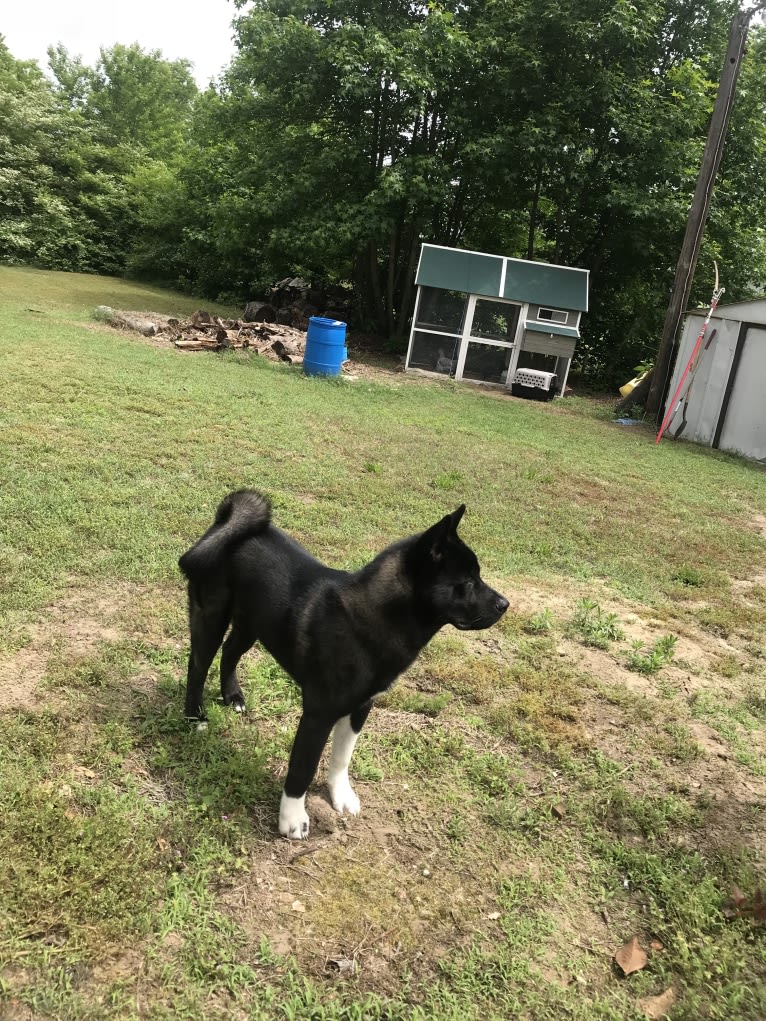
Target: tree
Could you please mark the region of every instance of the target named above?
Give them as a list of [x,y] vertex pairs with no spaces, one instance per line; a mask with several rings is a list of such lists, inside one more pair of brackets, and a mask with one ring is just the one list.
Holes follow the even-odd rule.
[[95,68],[89,68],[60,45],[48,51],[55,92],[70,121],[69,142],[62,156],[62,191],[70,207],[76,211],[77,228],[82,241],[80,260],[73,268],[119,274],[127,269],[171,279],[174,275],[171,248],[156,232],[169,227],[168,213],[173,210],[176,236],[181,230],[182,211],[177,201],[178,169],[183,160],[196,90],[188,61],[165,61],[157,50],[147,53],[137,46],[117,46],[102,50]]
[[160,51],[145,52],[136,44],[129,46],[118,44],[110,48],[102,48],[95,68],[91,73],[83,110],[92,125],[107,142],[129,145],[140,151],[143,156],[173,163],[185,141],[197,90],[188,60],[164,60]]
[[444,161],[444,115],[436,94],[435,53],[440,49],[442,62],[452,61],[464,42],[448,13],[403,2],[384,5],[331,4],[317,11],[302,4],[262,3],[238,21],[239,54],[226,78],[225,98],[236,133],[235,171],[238,186],[224,196],[224,202],[245,211],[249,243],[275,271],[300,268],[312,275],[353,282],[359,302],[361,319],[374,328],[394,335],[404,325],[399,313],[414,274],[422,226],[441,213],[448,216],[451,171]]
[[57,109],[50,85],[35,62],[14,60],[0,35],[0,260],[7,262],[35,261],[46,266],[57,266],[63,250],[77,251],[79,243],[71,211],[58,192],[55,170],[67,132],[66,121]]

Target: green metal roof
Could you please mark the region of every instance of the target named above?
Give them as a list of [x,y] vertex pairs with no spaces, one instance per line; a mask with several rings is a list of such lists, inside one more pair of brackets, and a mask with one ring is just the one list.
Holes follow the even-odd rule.
[[418,285],[495,297],[571,310],[588,311],[588,270],[553,265],[427,244],[423,244],[416,276]]
[[551,323],[543,323],[526,321],[524,325],[526,331],[557,335],[579,339],[580,334],[578,328]]

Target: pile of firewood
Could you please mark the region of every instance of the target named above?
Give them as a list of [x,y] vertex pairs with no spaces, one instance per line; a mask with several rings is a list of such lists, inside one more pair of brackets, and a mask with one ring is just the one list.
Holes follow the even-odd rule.
[[250,301],[246,304],[242,318],[248,322],[264,322],[290,326],[303,330],[307,330],[309,317],[317,316],[350,322],[353,315],[351,296],[343,287],[315,287],[302,277],[287,277],[268,288],[263,301]]
[[140,333],[144,336],[160,339],[166,338],[182,351],[244,349],[272,360],[297,365],[303,364],[306,341],[306,333],[287,325],[229,319],[213,316],[204,310],[197,310],[188,321],[162,315],[119,311],[100,305],[95,315],[115,327]]
[[211,315],[203,310],[198,310],[187,323],[176,320],[169,320],[168,328],[175,331],[172,340],[175,346],[182,350],[208,350],[245,349],[276,361],[283,361],[296,365],[302,364],[305,351],[306,334],[290,326],[226,319]]

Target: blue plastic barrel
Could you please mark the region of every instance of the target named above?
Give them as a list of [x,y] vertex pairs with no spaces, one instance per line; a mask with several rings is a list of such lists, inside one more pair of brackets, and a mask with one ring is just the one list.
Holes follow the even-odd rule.
[[349,356],[345,345],[346,333],[346,322],[315,316],[309,318],[306,345],[303,366],[304,372],[309,376],[320,375],[336,376],[340,374],[342,364]]

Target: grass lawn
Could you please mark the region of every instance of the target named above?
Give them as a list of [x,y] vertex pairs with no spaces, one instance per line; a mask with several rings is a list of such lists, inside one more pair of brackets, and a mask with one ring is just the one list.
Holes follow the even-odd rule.
[[[488,395],[470,387],[414,379],[361,364],[354,380],[316,380],[245,353],[187,353],[107,328],[90,318],[96,304],[168,313],[193,311],[199,301],[113,279],[0,267],[0,424],[0,1019],[287,1019],[449,1021],[672,1018],[759,1021],[766,1015],[766,946],[757,897],[766,887],[766,473],[760,466],[693,445],[655,441],[650,429],[617,427],[605,403],[574,397],[548,405]],[[355,568],[395,538],[423,528],[464,501],[469,507],[460,531],[481,557],[485,578],[512,601],[500,626],[472,636],[445,629],[372,713],[351,767],[363,815],[344,819],[330,810],[321,772],[308,800],[313,835],[306,845],[280,840],[276,827],[280,788],[300,706],[293,685],[267,655],[253,651],[242,665],[249,712],[240,718],[217,706],[212,675],[208,732],[191,734],[181,718],[186,658],[185,595],[176,559],[205,528],[225,492],[248,485],[271,494],[276,521],[333,566]],[[634,935],[648,956],[645,966],[625,977],[611,958]],[[738,914],[727,903],[735,884],[743,896]]]

